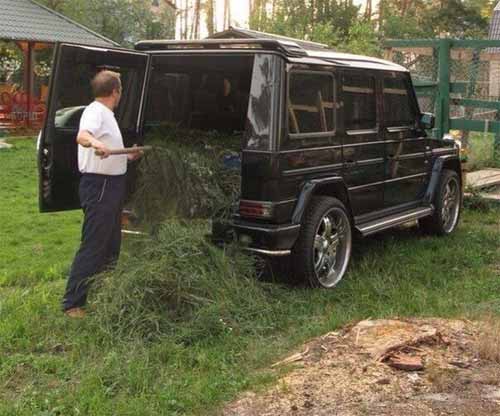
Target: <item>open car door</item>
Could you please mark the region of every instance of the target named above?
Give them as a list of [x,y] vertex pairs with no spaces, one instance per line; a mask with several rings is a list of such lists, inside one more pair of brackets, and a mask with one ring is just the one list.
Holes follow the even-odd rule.
[[93,101],[90,83],[95,74],[105,69],[121,73],[123,92],[119,106],[114,112],[123,135],[125,147],[140,141],[138,135],[150,55],[125,49],[106,48],[69,44],[58,44],[55,51],[48,104],[48,109],[44,127],[40,134],[38,144],[39,190],[39,206],[41,212],[62,211],[80,208],[78,192],[80,176],[78,168],[76,139],[81,116],[85,107]]

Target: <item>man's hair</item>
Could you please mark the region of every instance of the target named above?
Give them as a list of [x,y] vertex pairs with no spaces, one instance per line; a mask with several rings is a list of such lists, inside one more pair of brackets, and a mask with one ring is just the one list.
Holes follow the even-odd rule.
[[103,97],[107,97],[112,95],[113,91],[117,90],[121,90],[121,81],[119,73],[107,70],[104,70],[95,75],[91,82],[92,91],[95,98]]

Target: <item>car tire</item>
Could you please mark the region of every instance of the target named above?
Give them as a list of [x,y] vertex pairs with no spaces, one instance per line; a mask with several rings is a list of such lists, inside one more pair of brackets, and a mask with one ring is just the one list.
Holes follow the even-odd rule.
[[352,229],[349,215],[346,208],[342,202],[335,198],[323,196],[313,197],[305,213],[298,239],[292,251],[292,264],[296,279],[303,279],[313,287],[334,288],[343,277],[350,260],[352,245]]
[[441,178],[434,197],[434,211],[433,215],[419,220],[419,225],[424,232],[428,234],[437,235],[441,236],[451,234],[456,228],[458,224],[462,205],[462,197],[460,180],[458,174],[452,170],[446,169],[442,171]]

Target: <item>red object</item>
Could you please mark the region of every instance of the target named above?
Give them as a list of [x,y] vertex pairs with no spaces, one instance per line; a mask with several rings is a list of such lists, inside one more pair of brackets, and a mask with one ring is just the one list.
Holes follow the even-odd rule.
[[35,97],[29,97],[27,92],[21,90],[13,94],[5,92],[0,95],[0,123],[2,127],[16,128],[17,127],[25,127],[29,124],[30,127],[39,128],[42,126],[46,112],[46,108],[45,104]]
[[272,215],[272,206],[270,203],[264,202],[249,201],[241,200],[239,206],[239,211],[240,215],[244,217],[263,218],[270,218]]

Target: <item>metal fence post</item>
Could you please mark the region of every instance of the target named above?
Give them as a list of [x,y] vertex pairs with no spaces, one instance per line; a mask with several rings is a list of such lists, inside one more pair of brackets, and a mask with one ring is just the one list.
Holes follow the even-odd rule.
[[437,132],[437,138],[442,139],[443,135],[449,132],[450,126],[449,114],[450,110],[450,49],[451,43],[450,39],[439,39],[438,66],[438,101],[436,119],[436,123],[438,127]]

